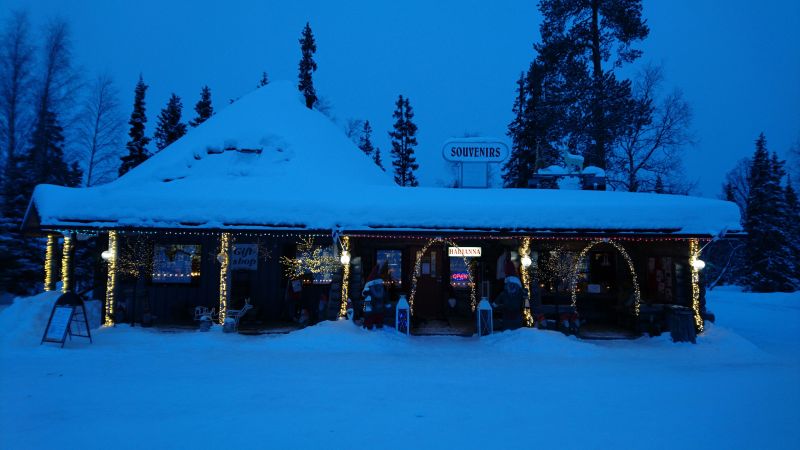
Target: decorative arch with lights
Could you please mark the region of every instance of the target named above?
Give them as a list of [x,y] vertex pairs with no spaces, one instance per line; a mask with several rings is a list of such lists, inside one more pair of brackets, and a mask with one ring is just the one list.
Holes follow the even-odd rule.
[[570,282],[571,301],[573,309],[577,307],[577,273],[580,263],[589,251],[596,245],[606,243],[612,245],[624,258],[627,264],[632,277],[635,298],[634,309],[635,315],[638,319],[641,299],[641,294],[637,277],[632,260],[623,246],[613,240],[607,239],[598,239],[591,242],[581,250],[574,262],[571,273]]
[[[456,243],[449,239],[440,237],[436,237],[429,240],[417,254],[415,260],[414,270],[412,277],[411,291],[408,300],[410,313],[413,314],[413,308],[417,285],[417,279],[421,270],[421,260],[424,255],[433,244],[442,243],[455,247],[459,247]],[[471,267],[468,258],[462,256],[469,275],[469,285],[471,289],[470,296],[471,309],[474,313],[477,305],[476,289]]]

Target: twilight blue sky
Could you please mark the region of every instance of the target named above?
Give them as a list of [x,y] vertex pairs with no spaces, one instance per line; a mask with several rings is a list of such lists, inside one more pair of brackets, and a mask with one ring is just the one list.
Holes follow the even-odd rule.
[[[299,50],[297,40],[305,21],[310,21],[317,40],[319,69],[314,76],[318,92],[331,103],[335,117],[343,123],[348,118],[370,119],[375,131],[375,140],[388,160],[388,137],[394,100],[401,93],[411,98],[419,128],[417,153],[423,182],[429,184],[449,177],[441,161],[441,146],[447,138],[468,132],[503,137],[511,115],[515,79],[535,55],[531,45],[538,39],[539,16],[535,1],[433,1],[415,0],[393,1],[175,1],[153,0],[119,1],[4,0],[4,10],[27,8],[37,25],[49,17],[60,16],[71,22],[76,60],[88,78],[98,71],[110,71],[119,87],[125,116],[129,115],[135,81],[141,71],[150,87],[147,98],[150,126],[172,91],[181,96],[189,118],[202,85],[210,85],[216,108],[252,90],[264,69],[272,79],[296,79]],[[652,32],[640,47],[645,51],[641,61],[663,64],[667,87],[680,87],[694,108],[697,145],[687,150],[687,175],[698,182],[697,194],[716,197],[724,174],[740,158],[752,153],[753,142],[760,130],[767,134],[769,148],[785,155],[792,143],[800,140],[800,2],[792,0],[661,0],[644,0],[644,13]],[[632,75],[635,66],[624,70]]]

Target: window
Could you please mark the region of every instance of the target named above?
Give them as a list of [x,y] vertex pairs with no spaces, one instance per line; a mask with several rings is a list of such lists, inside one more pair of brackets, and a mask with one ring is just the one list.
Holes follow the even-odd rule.
[[199,279],[200,273],[201,249],[201,245],[165,244],[156,244],[154,247],[152,281],[160,283],[190,283],[194,280]]
[[296,254],[297,268],[300,273],[304,274],[303,278],[305,283],[318,284],[328,284],[332,282],[333,276],[338,267],[338,260],[334,256],[333,248],[330,246],[320,246],[306,247],[300,246],[297,250]]
[[388,271],[388,280],[399,287],[402,283],[402,250],[377,250],[377,264],[386,266]]

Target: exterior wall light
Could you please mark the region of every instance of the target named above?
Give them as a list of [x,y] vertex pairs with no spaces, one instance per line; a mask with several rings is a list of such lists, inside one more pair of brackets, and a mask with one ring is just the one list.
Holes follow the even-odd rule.
[[692,262],[692,267],[696,270],[701,270],[705,268],[706,264],[703,260],[699,259],[694,259]]
[[532,259],[527,255],[523,256],[522,256],[521,260],[520,260],[523,267],[526,268],[530,267],[532,263]]
[[343,250],[340,256],[340,261],[342,265],[349,265],[351,260],[351,256],[349,252],[345,250],[344,252]]

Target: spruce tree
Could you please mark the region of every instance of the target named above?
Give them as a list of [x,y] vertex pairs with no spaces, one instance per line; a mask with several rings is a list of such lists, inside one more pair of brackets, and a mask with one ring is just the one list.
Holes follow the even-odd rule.
[[528,171],[524,164],[530,153],[529,149],[525,145],[524,133],[526,124],[524,107],[526,103],[526,89],[524,72],[518,79],[515,99],[512,108],[514,114],[514,118],[508,126],[507,135],[511,138],[512,144],[511,154],[503,167],[503,178],[505,187],[527,187],[527,182],[526,175]]
[[371,158],[375,149],[371,141],[371,137],[372,129],[368,120],[365,121],[362,129],[362,133],[360,137],[358,146],[364,153],[366,155]]
[[[542,0],[538,6],[543,18],[540,28],[542,42],[534,47],[548,61],[547,65],[557,72],[569,89],[563,92],[563,101],[570,106],[561,117],[562,124],[568,129],[570,141],[585,157],[584,164],[607,169],[606,164],[616,141],[631,119],[630,114],[632,102],[630,80],[617,80],[614,70],[637,59],[642,53],[631,46],[649,36],[649,29],[642,15],[642,0]],[[607,65],[612,56],[617,57]]]
[[126,145],[128,154],[121,158],[121,164],[119,170],[119,176],[123,175],[149,158],[151,155],[147,148],[150,141],[149,137],[145,136],[145,129],[147,120],[146,113],[145,95],[148,87],[143,81],[141,73],[135,89],[133,110],[129,122],[130,127],[129,134],[130,139]]
[[780,183],[784,174],[782,164],[774,153],[771,158],[766,147],[766,140],[763,132],[756,142],[756,149],[753,156],[749,180],[749,191],[746,207],[746,218],[744,227],[748,234],[746,251],[747,283],[751,291],[760,292],[791,291],[796,289],[797,281],[796,256],[792,255],[790,245],[790,233],[787,228],[790,215],[787,197]]
[[170,98],[167,104],[159,114],[157,126],[154,136],[156,146],[159,151],[162,150],[186,134],[186,125],[181,122],[182,109],[182,105],[180,97],[173,93]]
[[800,262],[797,261],[800,256],[800,202],[791,181],[791,177],[787,177],[786,185],[784,190],[786,205],[786,222],[788,230],[788,246],[790,251],[790,255],[794,255],[794,270],[795,285],[796,289],[800,280]]
[[197,117],[189,122],[189,125],[194,128],[204,122],[213,115],[213,108],[211,100],[211,94],[209,86],[204,86],[201,91],[201,96],[194,108],[197,115]]
[[301,48],[302,57],[299,63],[299,78],[298,89],[303,93],[306,103],[307,108],[311,109],[316,103],[318,98],[313,84],[312,73],[317,70],[317,63],[314,61],[313,56],[317,49],[314,37],[308,21],[302,31],[302,35],[299,41]]
[[257,85],[257,88],[263,87],[269,84],[269,81],[268,76],[266,71],[264,71]]
[[412,120],[414,116],[409,100],[400,95],[395,104],[396,108],[393,114],[395,120],[393,131],[389,132],[392,148],[391,153],[393,157],[392,164],[394,168],[394,180],[398,185],[414,187],[418,186],[418,181],[415,175],[415,171],[419,168],[414,153],[414,148],[417,144],[416,135],[417,127]]
[[660,194],[661,194],[665,193],[665,189],[664,185],[663,180],[660,174],[658,175],[657,175],[654,188],[654,192]]
[[383,171],[385,172],[385,168],[383,165],[381,157],[381,153],[380,148],[376,148],[373,157],[374,155],[373,160],[378,167]]

